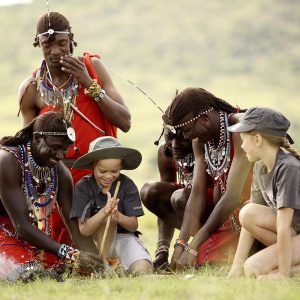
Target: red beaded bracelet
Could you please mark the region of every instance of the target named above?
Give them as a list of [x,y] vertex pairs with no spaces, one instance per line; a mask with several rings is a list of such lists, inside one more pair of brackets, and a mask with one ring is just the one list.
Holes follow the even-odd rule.
[[176,239],[176,241],[174,245],[175,248],[178,245],[182,246],[185,249],[183,250],[191,254],[196,257],[197,257],[198,253],[199,252],[193,249],[188,246],[188,243],[181,239]]
[[179,245],[183,247],[184,249],[187,245],[187,244],[184,240],[180,239],[176,239],[176,241],[174,245],[174,247],[178,246]]

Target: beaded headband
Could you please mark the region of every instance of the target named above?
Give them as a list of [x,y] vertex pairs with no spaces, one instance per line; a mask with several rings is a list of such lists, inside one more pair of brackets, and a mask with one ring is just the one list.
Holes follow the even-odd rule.
[[37,135],[46,136],[66,136],[73,142],[75,142],[76,138],[75,131],[72,127],[68,127],[66,132],[55,132],[37,131],[33,132],[34,135],[39,134]]
[[212,107],[208,109],[198,114],[198,115],[187,121],[173,126],[171,125],[166,125],[168,129],[170,129],[171,132],[175,134],[176,134],[176,128],[181,128],[195,121],[201,117],[201,116],[210,112],[214,110],[214,108]]
[[37,33],[37,37],[43,36],[45,35],[49,35],[49,37],[53,34],[59,34],[57,33],[68,34],[69,36],[70,32],[68,31],[56,31],[50,28],[49,30],[48,28],[48,31],[38,34]]

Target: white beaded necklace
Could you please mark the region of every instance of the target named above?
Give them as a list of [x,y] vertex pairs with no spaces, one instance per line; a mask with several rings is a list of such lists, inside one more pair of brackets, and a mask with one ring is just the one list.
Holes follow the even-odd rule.
[[226,182],[230,165],[230,135],[228,129],[228,118],[227,113],[220,111],[220,117],[219,115],[220,125],[220,134],[218,146],[215,149],[213,140],[209,141],[204,145],[205,149],[205,160],[207,164],[207,173],[212,176],[213,180],[220,186],[222,194],[224,194],[226,190]]

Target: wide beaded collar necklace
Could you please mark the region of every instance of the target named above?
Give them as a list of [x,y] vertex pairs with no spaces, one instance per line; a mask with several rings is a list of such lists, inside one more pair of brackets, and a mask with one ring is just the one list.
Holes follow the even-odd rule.
[[71,104],[75,106],[78,92],[78,86],[77,82],[73,76],[69,76],[67,80],[62,86],[56,87],[53,83],[50,72],[47,65],[46,61],[44,60],[41,65],[40,69],[37,71],[35,80],[37,85],[37,89],[41,96],[42,101],[46,104],[54,107],[58,106],[62,106],[64,111],[64,115],[66,120],[71,121],[73,117],[73,112]]

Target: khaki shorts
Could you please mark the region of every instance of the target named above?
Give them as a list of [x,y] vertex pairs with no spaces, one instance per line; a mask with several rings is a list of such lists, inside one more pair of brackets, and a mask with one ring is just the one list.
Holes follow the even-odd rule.
[[139,260],[147,260],[152,263],[151,257],[144,245],[143,242],[132,233],[117,233],[115,240],[114,251],[114,255],[119,258],[122,265],[127,272],[131,264]]

